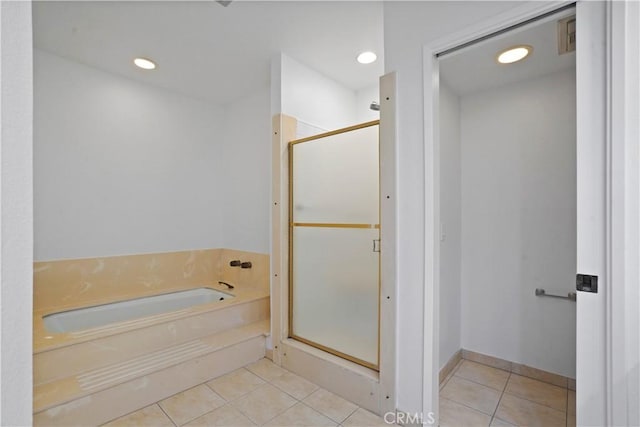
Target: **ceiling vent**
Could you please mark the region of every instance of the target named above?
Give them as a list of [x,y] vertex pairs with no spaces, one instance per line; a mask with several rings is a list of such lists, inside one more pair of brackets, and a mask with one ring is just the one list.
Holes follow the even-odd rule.
[[563,54],[575,51],[576,45],[576,19],[575,15],[574,15],[558,21],[558,54],[562,55]]

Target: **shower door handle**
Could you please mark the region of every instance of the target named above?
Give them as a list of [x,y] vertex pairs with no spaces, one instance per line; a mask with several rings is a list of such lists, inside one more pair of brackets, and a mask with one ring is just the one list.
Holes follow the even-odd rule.
[[375,252],[380,252],[380,239],[373,239],[373,247],[372,251]]

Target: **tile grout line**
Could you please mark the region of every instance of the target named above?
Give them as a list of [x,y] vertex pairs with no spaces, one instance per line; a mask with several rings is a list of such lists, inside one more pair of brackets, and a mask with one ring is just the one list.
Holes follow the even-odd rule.
[[[239,408],[234,405],[234,403],[268,384],[292,399],[295,402],[290,406],[277,413],[271,418],[260,425],[267,424],[300,403],[312,411],[332,422],[337,426],[343,426],[344,422],[352,416],[359,410],[364,408],[348,400],[344,399],[347,402],[354,405],[354,409],[348,412],[341,422],[335,420],[331,417],[318,409],[312,407],[303,401],[322,388],[318,384],[309,381],[300,376],[301,380],[307,381],[315,387],[313,391],[302,398],[298,398],[273,383],[284,375],[291,372],[283,368],[283,373],[271,379],[266,378],[247,368],[248,365],[237,369],[241,369],[259,378],[263,383],[258,385],[254,389],[240,395],[232,399],[227,399],[215,390],[213,386],[208,383],[229,374],[229,373],[212,378],[194,386],[157,401],[148,406],[156,405],[164,416],[168,419],[172,426],[177,427],[187,424],[206,416],[219,409],[228,406],[237,411],[253,423],[255,421]],[[187,391],[202,385],[221,399],[222,405],[207,411],[192,418],[181,424],[173,420],[160,404],[161,401],[169,399],[179,395]],[[144,408],[140,409],[108,421],[108,423],[137,412]],[[450,378],[459,368],[460,363],[452,373]],[[343,397],[335,395],[340,398]]]
[[[460,374],[460,366],[453,370],[451,375],[443,382],[440,392],[440,394],[454,376],[470,382],[496,391],[500,393],[500,397],[491,417],[491,423],[497,419],[497,412],[502,401],[506,394],[513,396],[536,405],[554,410],[564,414],[566,427],[569,427],[568,421],[569,419],[569,387],[564,387],[536,378],[534,378],[511,371],[509,371],[485,364],[479,362],[471,361],[489,368],[507,372],[507,380],[501,388],[501,390],[488,386],[488,385],[466,377]],[[547,403],[543,403],[539,401],[533,400],[529,397],[521,396],[514,393],[507,392],[509,382],[514,378],[514,375],[538,382],[550,387],[557,387],[565,390],[565,407],[561,409],[551,406]],[[457,403],[481,413],[482,412],[464,403],[459,402],[455,399],[450,399]]]
[[454,375],[457,377],[467,381],[472,382],[475,384],[483,386],[490,389],[501,393],[504,391],[504,387],[506,386],[506,382],[505,385],[502,389],[502,390],[494,388],[483,383],[481,383],[472,379],[467,378],[459,375]]
[[[562,387],[533,378],[527,377],[513,372],[509,372],[509,376],[505,385],[502,392],[503,395],[506,394],[543,406],[554,410],[562,412],[562,410],[553,407],[543,403],[535,401],[523,396],[518,395],[514,393],[510,393],[506,391],[509,382],[514,374],[515,375],[543,383],[546,385],[554,386],[556,387],[563,388]],[[566,403],[568,406],[568,388],[566,388],[567,395],[566,399]],[[569,413],[565,410],[565,416]],[[499,369],[498,367],[493,369]],[[476,381],[470,380],[468,380],[474,382]],[[500,399],[502,401],[502,395]]]
[[338,424],[342,424],[343,423],[349,418],[357,411],[361,408],[360,406],[356,405],[356,408],[341,422]]
[[495,408],[491,419],[490,424],[491,425],[496,417],[497,412],[501,402],[506,392],[506,388],[511,377],[511,373],[510,371],[508,378],[507,376],[507,381],[506,381],[497,404]]
[[[284,393],[294,399],[297,402],[286,408],[272,417],[266,421],[256,425],[264,426],[275,419],[281,415],[301,402],[300,400],[282,390],[271,382],[281,377],[284,373],[270,380],[262,377],[256,373],[249,370],[251,372],[255,375],[262,379],[267,383],[261,385],[261,387],[267,384]],[[253,420],[245,414],[252,422]],[[284,370],[283,368],[279,367],[279,368]],[[287,372],[289,372],[285,370]]]
[[[177,426],[175,427],[180,427],[190,423],[221,408],[225,406],[230,405],[230,401],[227,400],[214,390],[211,389],[206,382],[194,387],[198,387],[201,385],[203,385],[209,388],[213,393],[221,398],[225,403],[222,405],[212,409],[185,422],[179,426],[175,423],[173,424]],[[159,403],[158,406],[160,406]]]
[[509,393],[505,391],[504,394],[508,394],[509,395],[538,405],[560,412],[567,414],[568,413],[564,411],[555,407],[550,406],[544,403],[541,403],[519,395],[513,393]]
[[459,405],[464,406],[464,407],[472,410],[480,414],[491,417],[492,416],[488,414],[470,406],[464,403],[460,402],[459,402],[456,400],[444,397],[444,399],[448,400]]
[[178,427],[178,426],[173,420],[166,412],[161,406],[158,401],[154,404],[157,405],[171,423],[176,427]]
[[[312,407],[304,402],[305,401],[300,400],[299,403],[305,406],[310,409],[326,418],[331,421],[336,423],[336,426],[340,426],[343,424],[340,422],[338,422],[333,419],[327,415]],[[343,422],[348,418],[347,416]],[[351,415],[350,413],[349,417]]]
[[[490,416],[490,425],[493,420],[497,411],[497,409],[504,394],[509,380],[512,372],[501,370],[508,373],[507,380],[502,387],[502,391],[470,379],[464,377],[456,374],[459,369],[462,365],[461,363],[454,371],[447,383],[455,376],[462,379],[487,388],[500,393],[500,397],[496,406],[493,411],[492,415],[483,412],[466,404],[453,399],[447,399],[452,401],[475,411],[482,414]],[[487,366],[494,369],[501,369],[482,364],[482,365]],[[444,385],[442,388],[444,389]]]
[[569,418],[568,413],[569,415],[569,391],[567,387],[566,397],[565,416],[565,426],[568,427],[569,427],[568,422]]
[[[356,405],[356,408],[346,416],[342,422],[337,421],[325,414],[313,408],[307,404],[303,402],[303,399],[298,399],[297,397],[293,396],[273,383],[276,380],[287,373],[291,372],[281,367],[285,372],[281,375],[269,380],[252,371],[248,369],[247,370],[262,379],[268,384],[284,393],[292,398],[297,402],[293,405],[287,408],[262,424],[264,425],[270,422],[299,403],[300,403],[323,416],[331,421],[336,423],[336,425],[340,425],[356,412],[360,407]],[[317,391],[321,389],[317,384],[313,383],[317,388],[315,390],[304,398],[305,399],[307,398]]]

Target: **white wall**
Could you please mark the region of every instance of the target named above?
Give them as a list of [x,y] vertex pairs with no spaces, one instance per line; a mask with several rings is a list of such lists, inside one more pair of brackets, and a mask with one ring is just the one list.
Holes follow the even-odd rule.
[[221,124],[222,110],[217,107],[161,89],[135,82],[37,50],[35,56],[34,166],[35,226],[35,259],[43,260],[143,253],[222,247],[225,242],[223,235],[224,186],[229,183],[222,174],[221,144],[225,142]]
[[271,154],[271,124],[269,87],[265,87],[261,91],[226,106],[224,111],[225,135],[222,146],[222,163],[219,181],[223,187],[223,196],[221,205],[216,208],[222,213],[222,230],[224,238],[224,247],[228,248],[265,253],[269,253],[271,170],[270,158]]
[[462,176],[462,341],[463,348],[575,378],[576,303],[565,300],[537,297],[533,293],[536,288],[544,288],[550,293],[565,295],[574,290],[576,261],[576,128],[575,71],[570,70],[462,97],[461,102]]
[[32,61],[31,2],[1,1],[0,6],[0,111],[0,233],[1,237],[0,268],[0,426],[26,426],[32,424],[32,303],[33,215],[32,170]]
[[423,335],[424,240],[424,194],[423,73],[423,46],[523,3],[520,2],[484,2],[478,1],[444,2],[384,2],[385,72],[396,71],[398,76],[398,174],[397,178],[398,198],[398,269],[397,281],[399,289],[398,314],[398,388],[397,407],[403,411],[412,412],[433,409],[422,407]]
[[440,198],[441,217],[440,280],[440,314],[439,318],[440,330],[439,366],[441,369],[462,346],[461,339],[461,177],[460,104],[458,96],[441,81],[440,88],[440,159],[441,163],[440,176],[441,193]]

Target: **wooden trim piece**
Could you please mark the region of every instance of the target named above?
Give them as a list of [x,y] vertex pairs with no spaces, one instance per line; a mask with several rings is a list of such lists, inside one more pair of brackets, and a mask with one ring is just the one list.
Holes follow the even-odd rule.
[[379,142],[380,180],[380,262],[379,285],[380,289],[379,310],[379,350],[380,386],[379,396],[380,414],[396,410],[397,338],[396,326],[397,322],[397,244],[397,177],[396,168],[398,121],[396,73],[393,72],[380,77],[380,115]]
[[288,313],[287,309],[288,295],[287,285],[288,281],[288,243],[289,221],[287,210],[288,206],[288,142],[296,136],[297,121],[292,117],[281,114],[273,116],[272,149],[272,242],[271,265],[271,301],[273,362],[281,366],[281,353],[280,349],[281,341],[287,338],[287,323]]

